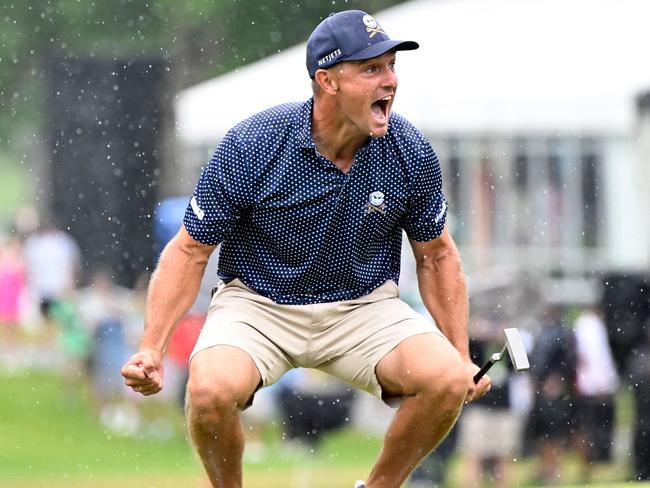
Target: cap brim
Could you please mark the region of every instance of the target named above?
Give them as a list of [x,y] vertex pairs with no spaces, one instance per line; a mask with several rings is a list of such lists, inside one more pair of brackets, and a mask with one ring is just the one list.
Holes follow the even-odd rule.
[[414,50],[419,48],[419,44],[414,41],[384,40],[367,47],[340,60],[343,61],[364,60],[380,56],[391,50],[401,51],[402,50]]

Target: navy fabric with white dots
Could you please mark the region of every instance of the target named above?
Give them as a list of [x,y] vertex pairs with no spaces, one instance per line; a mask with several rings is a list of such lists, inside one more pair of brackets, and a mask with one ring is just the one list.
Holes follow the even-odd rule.
[[232,128],[218,146],[208,165],[204,167],[184,219],[185,228],[194,239],[205,244],[221,244],[218,266],[219,277],[226,282],[238,277],[249,287],[281,304],[310,304],[352,299],[368,293],[389,279],[397,283],[399,278],[402,228],[413,241],[429,241],[443,232],[447,211],[437,157],[426,138],[404,118],[392,112],[388,132],[383,138],[369,138],[368,143],[358,151],[352,169],[346,175],[317,151],[311,133],[311,113],[314,102],[310,101],[280,105],[255,115]]

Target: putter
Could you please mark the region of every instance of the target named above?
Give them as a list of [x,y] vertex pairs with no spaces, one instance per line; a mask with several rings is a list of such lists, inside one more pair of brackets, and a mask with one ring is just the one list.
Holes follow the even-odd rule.
[[521,371],[528,370],[530,366],[524,344],[517,328],[506,328],[504,331],[506,338],[505,344],[500,352],[492,354],[486,363],[476,374],[473,379],[476,385],[480,380],[494,364],[500,360],[507,349],[512,363],[516,371]]

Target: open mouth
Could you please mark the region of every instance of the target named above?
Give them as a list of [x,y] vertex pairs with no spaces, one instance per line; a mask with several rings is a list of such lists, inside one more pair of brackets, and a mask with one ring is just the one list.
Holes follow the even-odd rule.
[[392,94],[375,101],[371,106],[371,111],[375,119],[380,122],[385,122],[388,117],[390,103],[392,99]]

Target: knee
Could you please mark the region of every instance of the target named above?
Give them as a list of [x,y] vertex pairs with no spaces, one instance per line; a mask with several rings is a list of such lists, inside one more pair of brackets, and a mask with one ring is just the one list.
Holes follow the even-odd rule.
[[444,397],[449,399],[450,403],[461,406],[467,396],[469,386],[467,372],[464,364],[460,361],[442,375],[441,383],[441,387]]
[[188,417],[193,421],[203,421],[211,423],[216,423],[225,418],[229,418],[240,406],[238,390],[237,386],[230,381],[226,380],[220,380],[213,378],[206,379],[202,377],[193,378],[191,376],[187,386],[186,405],[186,412]]
[[432,402],[437,408],[448,409],[455,412],[463,403],[468,393],[468,379],[466,369],[459,357],[458,360],[448,363],[442,371],[440,370],[430,375],[423,384],[424,393]]

